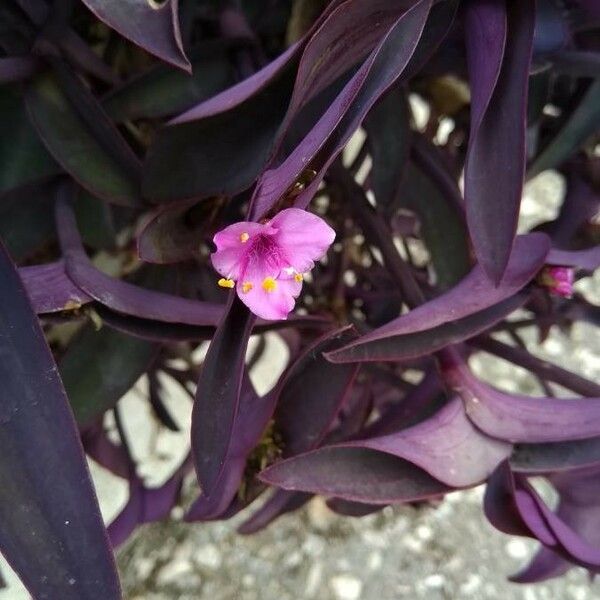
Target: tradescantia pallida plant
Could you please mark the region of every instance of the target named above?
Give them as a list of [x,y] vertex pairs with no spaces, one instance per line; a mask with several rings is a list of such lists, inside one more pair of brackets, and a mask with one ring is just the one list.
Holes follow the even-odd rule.
[[[580,564],[594,574],[600,569],[600,385],[530,354],[521,343],[520,329],[533,326],[542,341],[551,328],[580,322],[597,335],[597,299],[573,291],[573,281],[590,276],[600,263],[597,216],[600,202],[600,8],[596,0],[248,0],[84,1],[5,0],[0,7],[0,381],[0,549],[35,598],[110,599],[121,597],[112,551],[142,523],[167,518],[174,506],[183,505],[182,482],[195,475],[199,485],[184,509],[187,522],[225,519],[250,506],[242,533],[252,533],[321,494],[338,513],[356,517],[395,504],[438,499],[455,490],[486,484],[485,515],[499,530],[540,540],[543,548],[515,581],[540,581]],[[165,405],[160,376],[165,373],[194,391],[189,455],[161,487],[149,487],[137,471],[117,402],[143,374],[149,380],[147,400],[161,428],[178,428]],[[558,169],[566,180],[566,193],[557,217],[529,232],[516,234],[524,181],[548,169]],[[275,330],[289,348],[289,362],[273,390],[259,396],[248,375],[247,340]],[[546,398],[508,394],[476,378],[468,358],[482,352],[508,360],[538,377]],[[129,502],[105,530],[84,455],[129,482]],[[530,482],[533,476],[548,478],[561,496],[556,512],[546,506]],[[416,127],[411,100],[417,96],[429,106],[425,126]],[[350,159],[341,152],[361,127],[358,149]],[[555,383],[568,390],[572,398],[554,398]],[[117,427],[109,437],[105,417],[113,412]],[[514,345],[497,339],[500,331],[509,332]],[[208,340],[204,358],[194,351]],[[99,267],[110,256],[110,273]]]

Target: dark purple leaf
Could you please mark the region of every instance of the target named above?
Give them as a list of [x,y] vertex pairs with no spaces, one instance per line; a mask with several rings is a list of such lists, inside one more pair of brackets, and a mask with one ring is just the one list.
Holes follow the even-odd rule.
[[36,58],[29,56],[17,56],[13,57],[4,57],[0,58],[0,83],[6,83],[25,80],[29,78],[36,73],[39,68],[39,63]]
[[296,45],[254,75],[181,115],[161,130],[149,149],[144,166],[142,186],[143,196],[154,202],[163,203],[222,194],[235,194],[249,187],[264,166],[276,131],[285,113],[286,104],[293,84],[292,69],[297,60],[301,46]]
[[592,272],[600,266],[600,245],[584,250],[574,251],[551,249],[548,255],[546,262],[551,265],[570,266],[579,268]]
[[413,162],[408,164],[404,178],[401,183],[402,190],[399,200],[401,206],[408,208],[418,216],[423,237],[431,254],[431,259],[436,274],[437,286],[443,291],[454,285],[467,274],[472,265],[464,211],[455,199],[461,198],[458,186],[442,169],[433,149],[416,141],[413,147],[413,154],[418,151],[421,157],[428,160],[419,160],[421,167]]
[[432,476],[450,486],[457,487],[471,486],[484,480],[505,459],[511,454],[512,445],[488,437],[482,434],[469,422],[460,399],[455,398],[430,418],[412,427],[383,436],[362,439],[342,444],[346,447],[359,447],[385,452],[406,460],[420,467]]
[[221,478],[225,475],[224,471],[226,460],[232,444],[236,418],[239,410],[244,368],[244,357],[254,318],[237,297],[233,295],[223,318],[216,331],[203,364],[202,371],[198,383],[192,416],[192,454],[202,493],[210,497],[218,486]]
[[422,331],[396,335],[392,331],[374,339],[366,339],[370,334],[362,338],[357,342],[334,352],[326,354],[328,359],[336,363],[351,362],[397,361],[412,359],[424,356],[453,344],[463,341],[488,329],[522,306],[526,299],[524,295],[517,294],[490,307],[457,320],[448,322]]
[[277,430],[282,437],[284,448],[284,456],[288,457],[317,447],[331,427],[340,409],[346,400],[358,369],[358,365],[335,365],[325,359],[322,354],[345,343],[356,336],[352,328],[345,328],[332,333],[328,333],[314,344],[288,369],[284,378],[275,393],[278,398],[274,419]]
[[527,104],[527,89],[535,16],[535,3],[531,0],[516,3],[490,0],[472,0],[466,5],[465,18],[466,46],[472,98],[471,103],[472,116],[469,145],[465,166],[465,195],[469,230],[478,259],[485,271],[496,283],[500,281],[508,263],[516,231],[525,167],[525,120]]
[[67,273],[76,285],[99,302],[116,311],[145,319],[202,326],[215,325],[223,314],[222,305],[187,299],[160,292],[142,288],[133,284],[106,275],[94,267],[86,255],[79,237],[73,211],[67,200],[69,192],[68,186],[62,186],[56,209],[57,228],[59,232]]
[[[225,511],[234,499],[242,481],[248,455],[258,443],[272,416],[275,405],[275,398],[272,394],[262,397],[258,397],[248,377],[244,377],[239,395],[239,405],[236,411],[227,449],[220,472],[214,485],[210,488],[202,487],[202,493],[189,510],[186,516],[187,521],[204,520],[216,517]],[[214,422],[206,421],[195,428],[192,435],[206,435],[206,429],[214,427]],[[197,395],[196,403],[201,402],[210,406],[212,403]],[[208,415],[205,407],[201,414]],[[194,420],[199,412],[194,411]]]
[[313,169],[317,174],[295,204],[304,208],[316,190],[328,167],[360,124],[377,99],[397,80],[408,64],[417,46],[432,4],[427,0],[422,0],[413,6],[399,5],[397,9],[400,16],[368,58],[344,87],[333,103],[320,118],[312,130],[277,167],[266,171],[258,182],[254,197],[253,216],[258,219],[271,209],[293,183],[300,178],[307,168]]
[[0,311],[2,388],[0,442],[0,479],[0,501],[2,526],[0,541],[2,552],[35,598],[56,598],[77,600],[102,598],[118,600],[121,596],[115,564],[108,545],[98,506],[67,399],[55,364],[16,270],[2,247],[0,251],[1,304]]
[[174,115],[189,109],[196,104],[220,92],[233,82],[234,75],[229,53],[235,49],[236,43],[227,43],[223,40],[202,42],[189,53],[193,71],[191,76],[165,65],[157,65],[119,86],[104,97],[102,104],[109,115],[118,122],[130,119],[154,119]]
[[9,86],[1,86],[0,91],[0,193],[4,192],[58,173],[60,168],[41,142],[35,130],[30,124],[21,98]]
[[328,358],[335,362],[358,360],[391,360],[414,357],[442,347],[454,341],[459,341],[499,320],[523,302],[515,294],[529,282],[543,265],[549,248],[549,240],[544,234],[531,234],[517,238],[504,278],[498,288],[491,285],[482,268],[478,265],[465,278],[449,291],[379,328],[340,350],[329,354]]
[[446,380],[463,399],[469,418],[483,431],[489,435],[506,441],[530,443],[545,442],[557,442],[584,439],[600,436],[600,398],[588,398],[566,399],[530,397],[502,392],[477,379],[464,365],[456,365],[445,373]]
[[598,131],[600,124],[600,81],[596,81],[591,84],[575,110],[569,114],[566,120],[555,136],[536,158],[530,166],[527,174],[530,178],[547,169],[556,167],[576,152],[585,141]]
[[513,471],[533,475],[566,471],[600,465],[600,437],[596,437],[582,440],[562,442],[553,442],[537,444],[517,444],[510,458],[510,466]]
[[178,14],[178,0],[167,0],[159,4],[145,0],[83,0],[86,5],[98,18],[136,44],[158,57],[186,71],[191,72],[191,66],[184,52],[180,32]]
[[65,310],[74,310],[91,301],[90,297],[79,289],[66,275],[63,260],[52,263],[19,268],[19,275],[28,294],[32,307],[37,314],[57,312]]
[[[45,74],[36,78],[28,87],[25,96],[25,100],[30,117],[42,140],[56,161],[85,188],[98,197],[117,204],[134,206],[140,203],[137,177],[131,173],[137,160],[117,131],[113,129],[106,115],[96,121],[91,113],[89,122],[84,121],[67,98],[65,93],[50,74]],[[99,139],[99,134],[89,127],[92,122],[96,122],[99,128],[112,131],[110,148]],[[79,108],[88,115],[89,106],[94,101],[86,91],[82,93],[89,101],[87,105]],[[126,165],[125,159],[120,160],[121,155],[128,157]],[[120,151],[114,150],[119,145]]]
[[188,458],[178,467],[173,475],[160,486],[151,488],[145,486],[143,481],[134,475],[130,482],[129,493],[129,500],[123,509],[109,525],[107,529],[111,544],[116,548],[126,541],[139,525],[159,521],[167,518],[176,504],[179,498],[184,477],[191,466],[191,462]]
[[81,433],[81,440],[86,454],[103,467],[108,470],[113,474],[124,479],[128,479],[131,474],[131,466],[127,453],[122,446],[111,441],[104,429],[102,416],[96,422],[89,426],[84,428]]
[[[560,495],[560,502],[557,510],[556,516],[595,548],[600,548],[599,522],[600,516],[600,507],[598,502],[599,484],[598,470],[569,473],[553,476],[551,480]],[[510,579],[519,583],[527,583],[536,582],[563,574],[574,565],[560,554],[546,547],[542,547],[528,567]],[[591,568],[592,573],[598,573],[598,568]],[[592,552],[597,558],[598,551]],[[558,522],[553,518],[552,523]]]
[[408,462],[391,455],[367,449],[343,447],[325,447],[276,463],[262,472],[259,477],[263,482],[289,490],[309,492],[361,502],[376,504],[389,504],[407,502],[441,496],[451,489],[433,478],[417,467]]
[[400,86],[396,86],[385,95],[370,111],[365,121],[365,127],[373,165],[370,177],[372,187],[378,206],[389,208],[396,202],[403,171],[409,158],[411,142],[410,113],[405,89]]
[[202,210],[202,204],[195,209],[193,208],[198,203],[194,200],[160,207],[147,216],[140,228],[137,239],[137,247],[140,258],[147,262],[162,264],[174,263],[194,257],[198,253],[198,249],[206,233],[199,219],[194,219],[193,215]]
[[104,326],[99,332],[91,325],[84,328],[70,344],[59,364],[61,375],[75,416],[79,425],[89,425],[107,410],[115,406],[118,400],[128,391],[155,360],[159,349],[157,345],[125,335]]
[[0,236],[14,261],[18,263],[33,256],[56,236],[53,221],[53,212],[55,193],[54,186],[42,183],[20,187],[2,195],[0,201]]
[[300,492],[290,492],[279,489],[275,489],[273,494],[263,505],[238,527],[238,532],[244,535],[255,533],[263,529],[280,516],[298,509],[307,503],[314,495]]

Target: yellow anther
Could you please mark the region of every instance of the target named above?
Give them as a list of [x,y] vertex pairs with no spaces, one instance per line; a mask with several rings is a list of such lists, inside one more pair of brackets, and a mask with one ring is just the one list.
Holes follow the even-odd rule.
[[247,232],[243,232],[242,234],[241,232],[240,239],[241,243],[246,243],[248,240],[250,236],[249,235]]
[[296,273],[294,276],[294,280],[299,283],[303,281],[303,275],[300,273]]
[[275,279],[271,277],[268,277],[263,280],[262,285],[263,289],[267,292],[271,292],[275,290],[277,286]]
[[250,282],[243,282],[242,287],[242,291],[243,293],[247,293],[251,290],[253,289],[253,284]]
[[227,288],[234,288],[235,284],[234,280],[222,278],[218,280],[218,284],[220,287]]

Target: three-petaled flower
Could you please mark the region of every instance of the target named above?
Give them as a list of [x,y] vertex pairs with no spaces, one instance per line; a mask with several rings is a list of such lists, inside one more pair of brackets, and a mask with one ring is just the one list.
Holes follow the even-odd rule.
[[217,249],[211,256],[213,266],[222,277],[218,283],[221,287],[234,288],[242,302],[256,315],[264,319],[275,320],[285,319],[294,306],[302,287],[303,275],[314,267],[314,262],[324,256],[335,237],[335,231],[318,216],[300,209],[292,208],[282,211],[266,223],[241,222],[230,225],[216,234],[213,239]]

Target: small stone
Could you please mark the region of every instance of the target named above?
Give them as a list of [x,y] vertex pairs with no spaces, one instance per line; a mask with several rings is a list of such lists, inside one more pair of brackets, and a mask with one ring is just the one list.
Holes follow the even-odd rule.
[[383,559],[380,552],[370,552],[367,563],[368,567],[371,571],[376,571],[380,569],[383,563]]
[[199,548],[194,555],[194,559],[200,566],[214,570],[218,569],[222,563],[222,557],[216,546],[212,544],[208,544]]
[[512,558],[522,560],[528,556],[528,549],[526,544],[522,540],[514,539],[505,544],[505,549],[508,555]]
[[306,581],[305,592],[305,596],[308,598],[314,597],[317,593],[322,580],[323,571],[323,567],[321,563],[314,563],[311,567],[308,573]]
[[419,525],[416,530],[416,534],[421,540],[426,541],[430,540],[433,536],[433,532],[431,528],[427,526],[423,525]]
[[350,575],[343,574],[333,577],[330,581],[331,587],[335,595],[338,600],[357,600],[360,598],[363,584],[360,580]]
[[423,580],[424,585],[429,588],[440,588],[444,586],[445,580],[444,576],[440,574],[434,574],[427,577]]
[[160,585],[166,585],[178,582],[179,578],[185,575],[187,577],[192,571],[192,564],[188,561],[173,561],[162,567],[159,572],[157,578],[157,583]]

